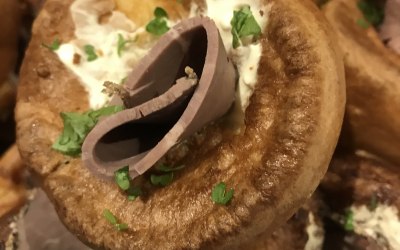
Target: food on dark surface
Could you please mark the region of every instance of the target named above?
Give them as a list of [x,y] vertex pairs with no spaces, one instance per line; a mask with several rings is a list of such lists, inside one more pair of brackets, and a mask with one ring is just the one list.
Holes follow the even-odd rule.
[[[347,94],[346,117],[344,130],[347,131],[345,139],[353,148],[365,150],[397,165],[400,164],[400,85],[400,56],[386,46],[379,36],[377,31],[382,23],[384,16],[383,8],[379,9],[370,2],[377,4],[377,1],[365,0],[330,0],[322,8],[325,15],[337,34],[339,44],[344,54]],[[387,4],[394,4],[395,1],[387,1]],[[398,15],[400,9],[393,9]]]
[[[107,97],[101,94],[104,81],[121,82],[158,38],[173,26],[165,13],[174,12],[173,7],[155,11],[153,20],[146,20],[147,26],[138,29],[122,13],[113,11],[113,2],[84,0],[70,1],[48,0],[33,27],[33,36],[21,71],[16,113],[18,145],[24,162],[40,177],[42,187],[49,197],[66,227],[86,243],[97,248],[116,249],[164,249],[238,247],[249,244],[260,233],[268,234],[284,223],[305,201],[315,189],[325,172],[337,141],[344,110],[344,79],[340,53],[326,23],[316,7],[311,2],[290,0],[270,1],[245,1],[237,3],[250,3],[251,8],[236,6],[236,2],[219,1],[213,4],[183,2],[186,12],[195,15],[204,13],[214,19],[219,29],[229,58],[236,64],[239,74],[239,89],[245,93],[237,95],[235,105],[225,116],[204,127],[166,155],[166,162],[176,163],[147,173],[131,182],[124,169],[116,173],[117,183],[107,182],[97,178],[86,169],[79,157],[72,157],[59,152],[62,147],[81,145],[84,137],[103,116],[98,112],[107,102]],[[239,29],[232,31],[230,23],[234,9],[237,17],[253,23],[251,36]],[[142,190],[133,198],[129,193],[131,185],[140,186]],[[78,118],[83,130],[76,130],[78,126],[73,117]],[[109,43],[101,44],[103,36],[110,37]],[[226,9],[229,14],[225,19],[219,12]],[[130,31],[135,31],[136,37],[129,37]],[[64,125],[59,113],[63,111]],[[112,64],[105,64],[112,57]]]

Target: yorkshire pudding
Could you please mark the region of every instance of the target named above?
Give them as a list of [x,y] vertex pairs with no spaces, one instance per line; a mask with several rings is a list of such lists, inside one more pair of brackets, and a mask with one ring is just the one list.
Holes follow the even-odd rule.
[[[22,67],[16,111],[18,145],[25,163],[41,178],[42,185],[65,225],[83,241],[92,247],[110,249],[156,249],[237,248],[246,245],[262,232],[271,232],[284,223],[311,195],[324,175],[336,145],[344,113],[345,99],[344,72],[341,55],[328,25],[312,1],[282,0],[259,1],[263,5],[268,6],[269,12],[253,10],[256,15],[268,15],[268,24],[261,37],[262,55],[257,75],[258,81],[245,114],[245,121],[241,128],[242,134],[233,134],[221,123],[217,121],[201,130],[202,140],[191,140],[188,144],[189,153],[182,163],[186,167],[177,173],[172,184],[162,188],[151,186],[146,175],[138,177],[143,185],[144,194],[131,203],[115,184],[98,179],[85,168],[80,158],[67,157],[52,149],[52,145],[62,130],[62,122],[59,116],[60,112],[86,112],[89,108],[88,96],[76,75],[69,71],[53,52],[40,45],[51,42],[56,37],[65,42],[74,38],[74,25],[69,8],[73,0],[48,0],[34,24],[33,36]],[[234,197],[227,206],[216,205],[210,198],[212,187],[222,181],[234,189]],[[128,225],[128,230],[119,232],[103,218],[103,211],[106,207],[121,221]],[[189,6],[190,2],[184,2],[184,6]]]
[[339,44],[344,55],[347,95],[346,118],[349,132],[352,143],[356,148],[365,150],[395,163],[400,164],[400,68],[400,56],[383,44],[373,26],[366,28],[357,23],[364,19],[362,12],[358,9],[357,0],[330,0],[323,8],[324,13],[338,35]]

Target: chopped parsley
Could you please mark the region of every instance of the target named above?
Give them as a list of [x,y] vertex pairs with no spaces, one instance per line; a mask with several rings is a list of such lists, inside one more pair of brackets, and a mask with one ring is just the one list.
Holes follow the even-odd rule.
[[91,131],[98,121],[99,118],[103,116],[107,116],[118,112],[124,109],[122,106],[109,106],[98,110],[85,112],[84,114],[69,112],[63,112],[60,114],[63,120],[64,126],[63,132],[52,146],[52,148],[64,154],[72,156],[78,156],[81,152],[81,147],[86,136]]
[[134,201],[137,197],[141,196],[143,193],[142,189],[139,187],[137,187],[131,186],[126,192],[128,196],[128,200],[130,201]]
[[168,15],[166,11],[162,8],[161,7],[157,7],[154,11],[154,14],[155,18],[149,22],[146,26],[146,31],[154,35],[159,36],[160,36],[167,32],[170,28],[169,28],[167,23]]
[[130,187],[130,183],[131,179],[129,175],[129,166],[127,166],[115,171],[114,175],[115,181],[120,188],[125,191],[129,189]]
[[91,62],[92,61],[96,60],[98,58],[98,54],[97,56],[95,49],[93,45],[88,44],[84,46],[84,50],[87,56],[87,61]]
[[122,191],[123,190],[127,194],[129,202],[130,201],[134,201],[137,197],[141,196],[143,192],[142,191],[140,187],[136,187],[131,185],[131,179],[129,175],[129,166],[126,166],[114,172],[114,178],[116,183]]
[[118,221],[117,219],[111,211],[107,209],[104,209],[103,211],[103,215],[106,220],[112,225],[117,229],[115,230],[122,231],[128,229],[128,225],[124,223],[118,223]]
[[373,0],[362,0],[358,1],[358,7],[362,12],[364,16],[365,19],[371,24],[375,26],[376,26],[380,25],[383,21],[384,17],[384,8]]
[[165,173],[178,171],[179,170],[183,169],[186,166],[182,165],[177,167],[169,167],[163,164],[160,165],[155,168],[155,169],[161,172],[165,172]]
[[348,209],[345,214],[344,219],[344,224],[343,226],[346,231],[353,231],[354,229],[353,221],[354,219],[354,213],[350,210],[352,209]]
[[233,197],[234,193],[234,189],[231,188],[227,193],[226,190],[226,185],[224,182],[220,182],[220,183],[213,187],[211,195],[211,199],[212,199],[214,203],[222,205],[227,205]]
[[134,41],[128,40],[127,40],[121,35],[123,34],[118,34],[117,51],[119,57],[121,57],[122,53],[122,51],[126,49],[126,45],[129,43],[131,43]]
[[55,38],[51,44],[49,45],[42,43],[42,46],[52,51],[55,51],[59,49],[61,44],[58,38]]
[[165,174],[161,175],[157,175],[153,174],[150,176],[150,180],[153,185],[160,186],[164,187],[172,183],[174,175],[173,176],[173,172],[172,172]]
[[378,205],[378,199],[376,195],[377,194],[373,194],[371,197],[369,206],[369,210],[371,211],[375,211]]
[[370,27],[370,23],[364,19],[362,18],[357,20],[357,24],[364,29],[366,29]]
[[261,35],[261,28],[257,22],[250,9],[250,6],[244,6],[238,11],[234,11],[233,17],[231,21],[231,27],[232,25],[231,31],[233,38],[232,44],[234,49],[238,47],[242,44],[241,38],[253,36],[255,39]]

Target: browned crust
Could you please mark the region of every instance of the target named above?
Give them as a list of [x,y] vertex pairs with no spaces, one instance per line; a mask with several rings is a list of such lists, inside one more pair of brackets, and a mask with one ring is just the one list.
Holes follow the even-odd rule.
[[[237,136],[228,135],[218,124],[205,129],[203,144],[189,143],[191,153],[184,161],[186,168],[178,174],[171,185],[161,189],[145,186],[146,195],[133,202],[129,202],[113,183],[105,183],[93,177],[81,163],[80,159],[71,159],[52,151],[50,147],[63,127],[58,112],[86,110],[88,106],[86,94],[76,78],[69,73],[53,54],[39,45],[43,41],[51,41],[56,35],[65,41],[71,38],[73,29],[67,7],[73,0],[49,0],[34,25],[33,36],[22,70],[16,113],[18,144],[23,158],[33,170],[43,178],[43,186],[53,201],[62,220],[81,239],[96,247],[110,249],[172,249],[195,248],[236,248],[264,230],[270,231],[290,217],[314,190],[325,172],[335,146],[342,121],[344,106],[344,77],[340,54],[325,22],[311,2],[290,0],[264,1],[273,5],[267,30],[263,38],[263,54],[259,74],[259,83],[246,115],[246,131]],[[236,191],[230,206],[215,206],[210,199],[211,187],[223,180]],[[130,226],[127,232],[118,232],[102,218],[102,212],[106,207]],[[46,69],[51,75],[44,78],[37,73],[41,69]]]
[[357,7],[357,0],[331,0],[324,7],[324,13],[338,35],[340,47],[344,52],[347,93],[347,103],[346,112],[351,138],[352,142],[356,148],[364,149],[398,165],[400,164],[400,68],[400,56],[384,46],[374,28],[365,29],[357,24],[357,20],[362,19],[362,14]]

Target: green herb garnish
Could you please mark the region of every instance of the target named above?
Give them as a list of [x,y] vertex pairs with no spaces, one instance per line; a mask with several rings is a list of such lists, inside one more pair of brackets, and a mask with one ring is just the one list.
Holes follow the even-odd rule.
[[357,20],[357,24],[364,29],[366,29],[370,27],[370,23],[365,20],[365,19],[362,18]]
[[242,42],[241,43],[241,38],[252,36],[256,38],[260,36],[261,34],[261,28],[254,17],[250,9],[250,6],[244,6],[238,11],[234,11],[233,17],[231,21],[231,32],[233,36],[233,48],[236,48],[240,46]]
[[374,211],[375,211],[378,205],[378,199],[376,195],[377,194],[373,194],[371,197],[369,206],[369,210]]
[[89,45],[89,44],[84,46],[84,50],[87,56],[87,61],[91,62],[92,61],[96,60],[98,57],[95,51],[95,49],[93,45]]
[[128,40],[127,40],[121,35],[123,34],[118,34],[117,51],[119,57],[121,57],[122,53],[122,51],[126,49],[126,45],[129,43],[131,43],[134,41]]
[[55,51],[59,49],[61,44],[60,43],[59,39],[57,38],[56,37],[50,45],[49,45],[42,43],[42,46],[52,51]]
[[227,193],[226,190],[226,185],[224,182],[220,182],[220,183],[213,187],[211,195],[211,199],[217,204],[224,205],[228,204],[233,197],[234,193],[234,189],[231,188]]
[[363,14],[365,19],[371,24],[375,26],[376,26],[380,25],[383,21],[384,17],[384,8],[377,3],[373,0],[360,0],[358,3],[358,7],[362,12]]
[[115,181],[121,190],[125,191],[125,193],[128,197],[128,201],[133,201],[138,197],[142,195],[142,191],[140,187],[136,187],[131,185],[132,180],[129,175],[129,166],[126,166],[114,172],[114,177]]
[[63,120],[64,126],[63,132],[52,146],[52,148],[62,153],[67,155],[76,156],[81,153],[81,147],[84,140],[89,132],[91,131],[98,121],[99,118],[103,116],[107,116],[118,112],[124,109],[122,106],[110,106],[94,111],[89,111],[83,114],[75,113],[63,112],[60,114]]
[[129,189],[130,187],[130,183],[131,179],[129,175],[129,166],[126,166],[114,172],[114,177],[115,181],[120,188],[125,191]]
[[344,219],[344,224],[343,226],[346,231],[353,231],[354,229],[353,221],[354,219],[354,213],[350,210],[352,209],[348,209],[345,214]]
[[164,187],[168,185],[173,182],[173,177],[174,177],[172,172],[169,173],[161,175],[157,175],[153,174],[150,176],[150,180],[153,185],[160,186]]
[[160,165],[155,168],[155,169],[161,172],[165,172],[165,173],[178,171],[179,170],[183,169],[186,166],[182,165],[177,167],[169,167],[163,164]]
[[146,25],[146,31],[154,35],[159,36],[160,36],[167,32],[170,28],[168,27],[166,19],[168,19],[168,17],[167,13],[163,8],[159,7],[158,7],[154,10],[154,14],[155,18]]
[[139,187],[137,187],[131,186],[126,192],[128,196],[128,200],[130,201],[134,201],[135,199],[143,194],[142,189]]
[[112,214],[110,210],[106,209],[103,210],[103,215],[106,220],[115,227],[118,231],[122,231],[128,229],[128,225],[124,223],[118,223],[118,221],[116,217]]

